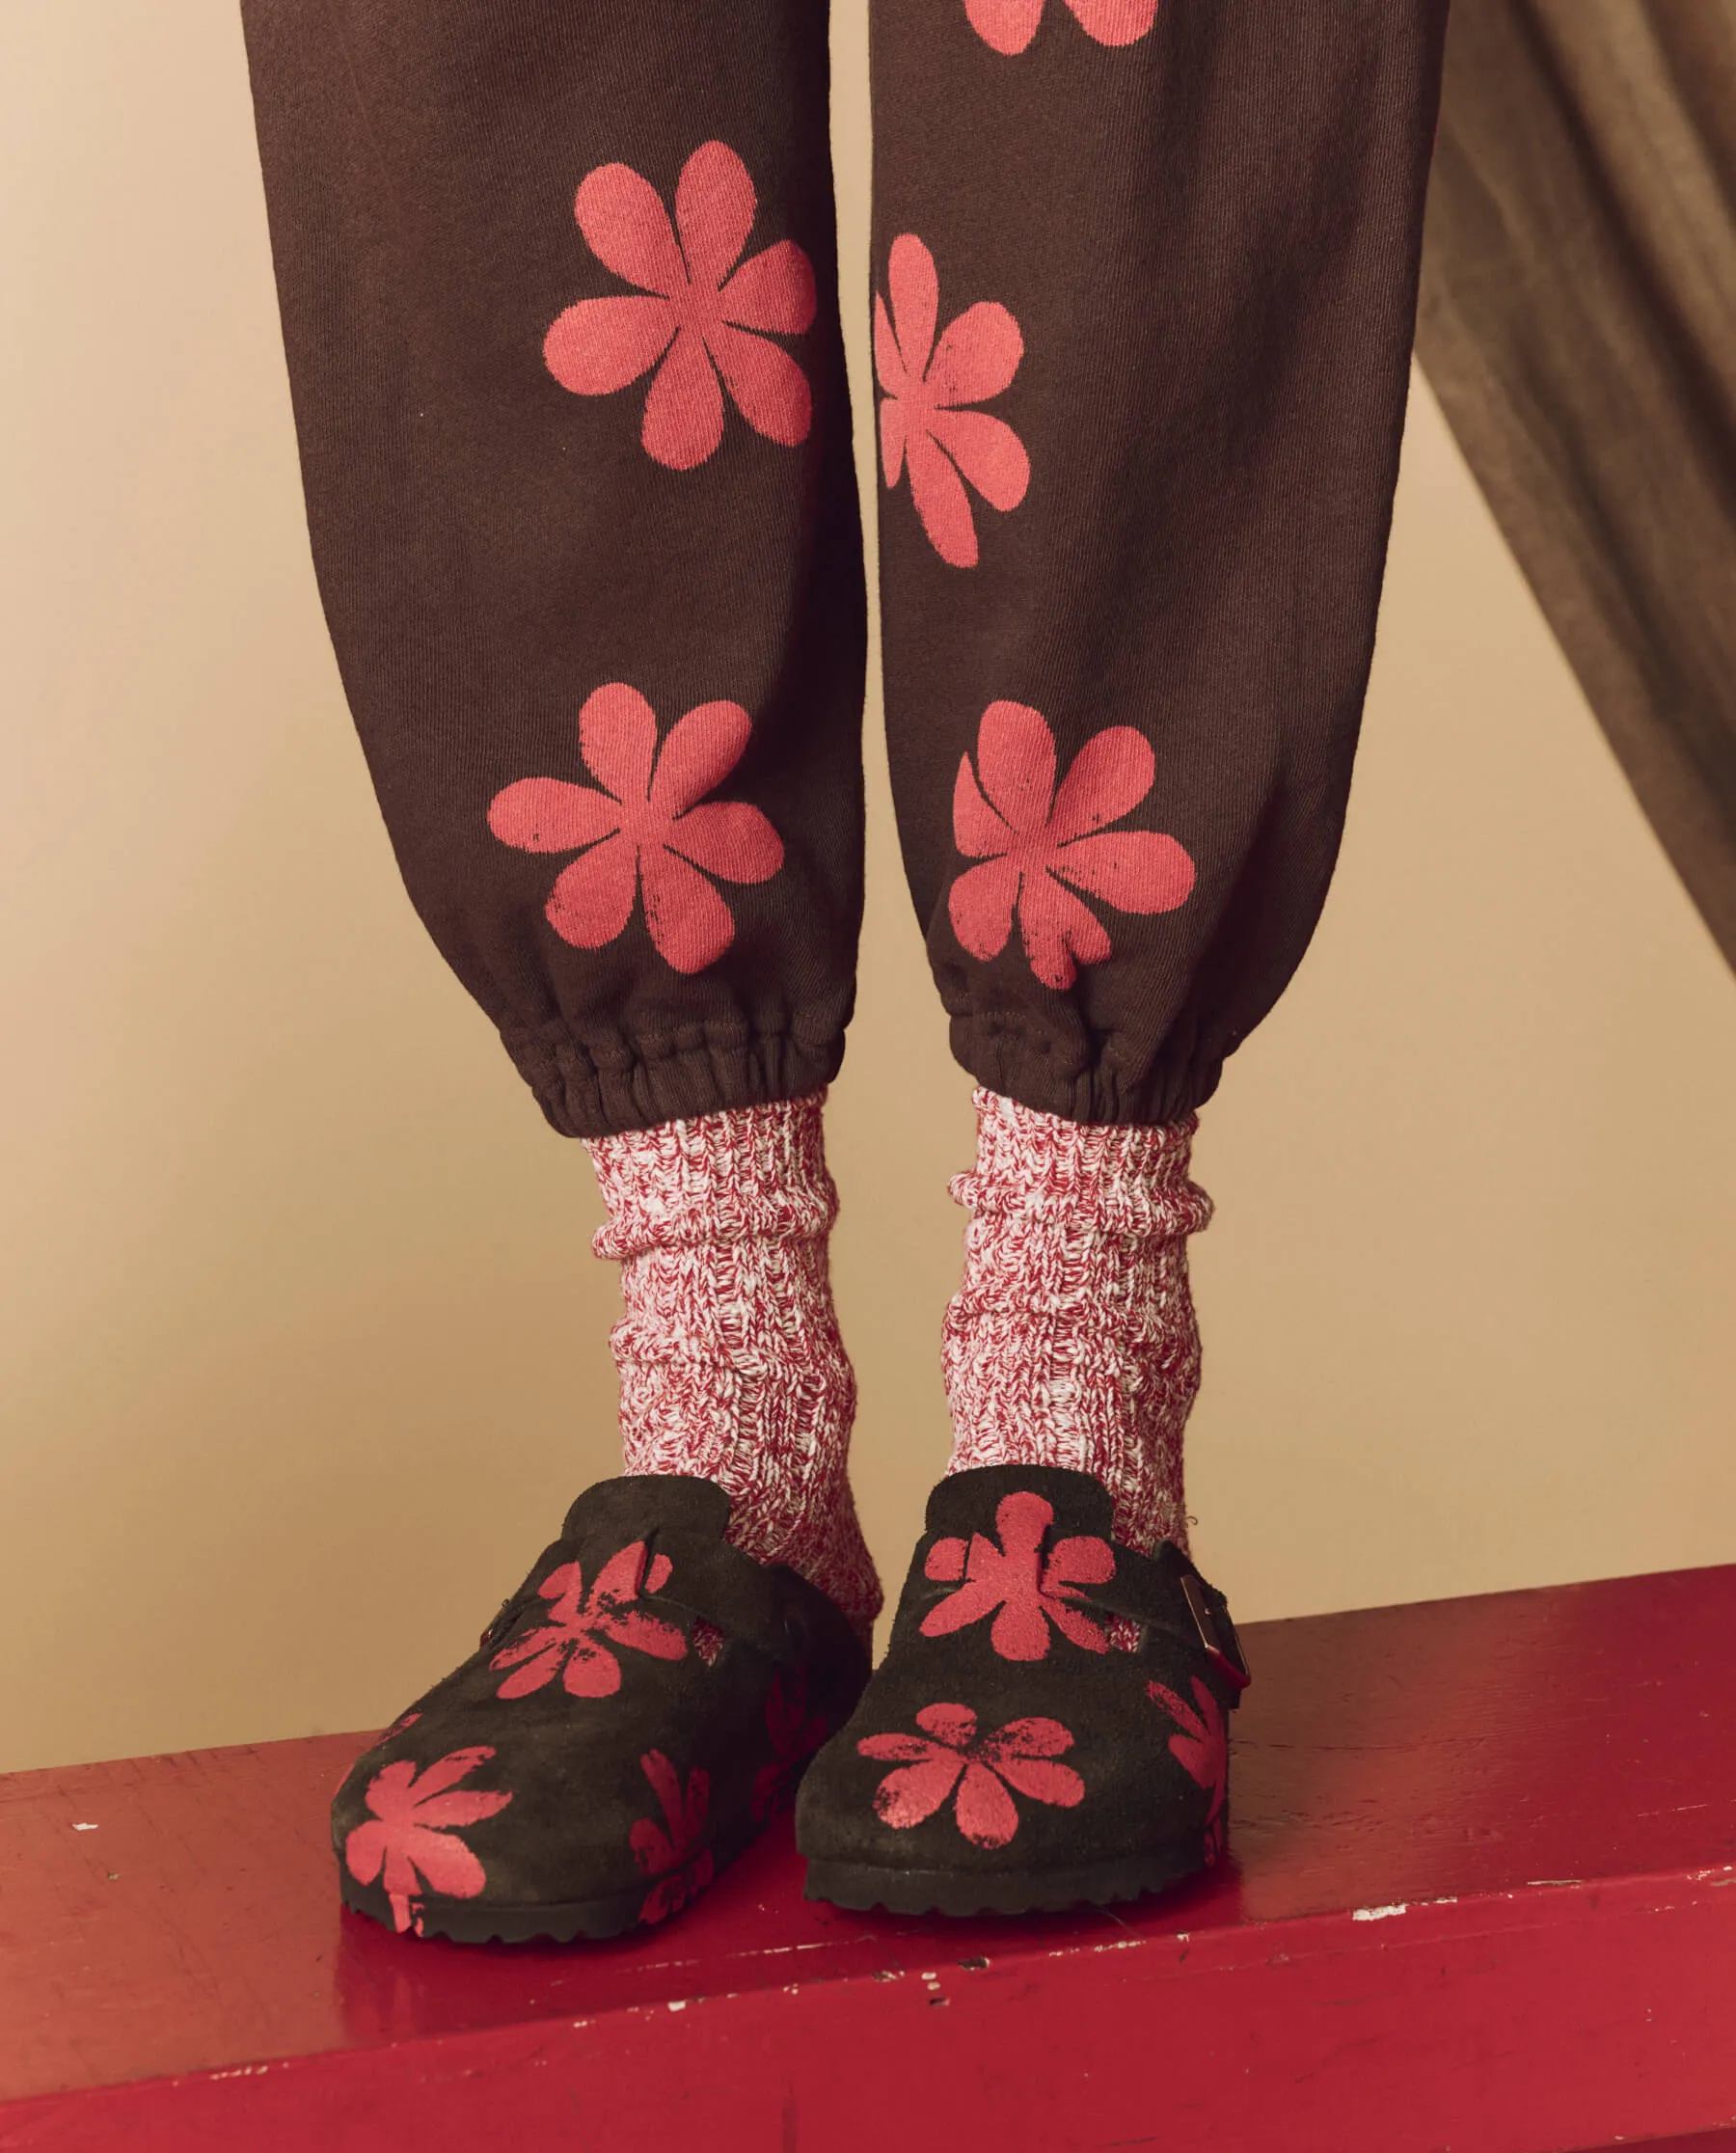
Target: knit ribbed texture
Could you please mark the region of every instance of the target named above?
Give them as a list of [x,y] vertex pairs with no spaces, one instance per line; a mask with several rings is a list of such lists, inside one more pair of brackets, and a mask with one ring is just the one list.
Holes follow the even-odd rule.
[[828,1276],[827,1237],[838,1208],[835,1187],[825,1166],[820,1091],[800,1099],[665,1123],[652,1129],[587,1141],[610,1218],[592,1242],[597,1255],[620,1262],[624,1315],[612,1331],[625,1465],[631,1473],[696,1474],[719,1482],[733,1502],[730,1540],[758,1561],[785,1563],[830,1596],[864,1629],[882,1605],[881,1588],[858,1526],[846,1470],[856,1386],[838,1333]]
[[1187,1547],[1181,1436],[1200,1380],[1200,1345],[1188,1283],[1186,1238],[1210,1220],[1210,1199],[1187,1178],[1194,1116],[1167,1126],[1081,1126],[979,1088],[975,1168],[951,1182],[953,1198],[969,1211],[963,1282],[947,1308],[942,1363],[956,1436],[948,1471],[1009,1463],[1040,1463],[1090,1471],[1113,1497],[1116,1538],[1145,1552],[1164,1538]]

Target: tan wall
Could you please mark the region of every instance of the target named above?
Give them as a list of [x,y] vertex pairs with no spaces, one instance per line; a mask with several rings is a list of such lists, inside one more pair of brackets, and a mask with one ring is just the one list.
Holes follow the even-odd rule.
[[[306,558],[233,0],[12,0],[0,14],[4,681],[0,1326],[0,1765],[376,1724],[467,1646],[580,1483],[610,1468],[613,1275],[585,1252],[598,1211],[583,1154],[550,1136],[481,1020],[445,974],[401,898],[340,702]],[[1374,692],[1343,873],[1302,980],[1235,1065],[1205,1126],[1201,1172],[1221,1207],[1196,1265],[1209,1369],[1191,1451],[1202,1556],[1254,1616],[1736,1558],[1736,994],[1615,772],[1426,397],[1415,398]],[[830,1123],[846,1208],[836,1251],[840,1296],[863,1379],[860,1477],[875,1547],[896,1574],[946,1441],[935,1340],[959,1240],[943,1183],[967,1156],[967,1084],[947,1060],[877,779],[863,1005]],[[840,19],[852,301],[863,282],[859,5]]]

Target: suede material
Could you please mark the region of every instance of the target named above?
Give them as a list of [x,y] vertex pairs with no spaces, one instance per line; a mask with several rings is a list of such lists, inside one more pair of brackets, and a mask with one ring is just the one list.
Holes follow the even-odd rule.
[[355,1764],[333,1804],[333,1840],[349,1901],[396,1927],[475,1933],[486,1911],[568,1907],[641,1896],[617,1925],[672,1913],[787,1804],[809,1757],[848,1713],[867,1675],[866,1653],[838,1608],[788,1568],[761,1567],[724,1542],[730,1502],[714,1483],[673,1476],[642,1476],[602,1483],[578,1498],[554,1542],[487,1629],[476,1652],[421,1697]]
[[[1228,1721],[1240,1690],[1208,1657],[1182,1581],[1196,1579],[1221,1646],[1239,1658],[1223,1600],[1167,1542],[1152,1560],[1110,1540],[1111,1496],[1091,1475],[1052,1467],[1003,1465],[952,1475],[934,1489],[885,1655],[850,1721],[814,1762],[798,1801],[798,1843],[812,1862],[969,1877],[1037,1876],[1172,1858],[1175,1874],[1208,1866],[1222,1851],[1227,1815]],[[1110,1641],[1130,1630],[1129,1610],[1140,1618],[1136,1649]]]

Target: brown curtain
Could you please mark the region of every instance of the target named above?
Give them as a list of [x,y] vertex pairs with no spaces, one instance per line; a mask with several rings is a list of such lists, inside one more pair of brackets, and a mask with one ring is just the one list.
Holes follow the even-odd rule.
[[1419,341],[1420,357],[1475,474],[1647,814],[1727,959],[1736,967],[1736,0],[1453,0],[1442,122],[1428,214]]

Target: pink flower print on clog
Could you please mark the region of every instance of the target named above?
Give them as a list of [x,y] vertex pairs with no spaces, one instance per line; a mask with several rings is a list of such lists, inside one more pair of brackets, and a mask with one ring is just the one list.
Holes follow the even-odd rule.
[[647,1924],[663,1921],[682,1907],[713,1879],[714,1856],[709,1847],[696,1855],[692,1852],[707,1820],[710,1787],[709,1773],[697,1766],[691,1771],[684,1790],[676,1768],[663,1752],[654,1750],[641,1757],[640,1763],[664,1812],[664,1825],[645,1818],[634,1823],[629,1839],[636,1861],[645,1874],[659,1878],[641,1907],[639,1920]]
[[622,1685],[621,1665],[610,1647],[630,1649],[668,1662],[686,1656],[687,1642],[681,1628],[642,1607],[639,1595],[658,1591],[672,1571],[668,1557],[660,1554],[647,1565],[643,1540],[632,1543],[605,1562],[587,1594],[580,1562],[561,1564],[541,1582],[538,1595],[552,1602],[547,1622],[498,1651],[489,1663],[492,1670],[512,1669],[496,1693],[502,1700],[523,1697],[543,1688],[559,1676],[568,1694],[597,1699],[616,1694]]
[[1054,1518],[1053,1506],[1032,1490],[1018,1490],[1004,1497],[996,1508],[995,1526],[1000,1544],[979,1534],[935,1541],[924,1563],[929,1579],[960,1583],[960,1589],[931,1608],[920,1625],[924,1636],[944,1636],[993,1614],[990,1642],[1002,1658],[1024,1661],[1042,1659],[1049,1650],[1051,1623],[1079,1647],[1099,1654],[1109,1649],[1100,1621],[1075,1603],[1074,1586],[1106,1582],[1115,1572],[1111,1544],[1099,1537],[1075,1536],[1057,1541],[1044,1561],[1041,1551],[1044,1537]]
[[756,1819],[765,1820],[785,1807],[800,1767],[823,1744],[829,1730],[825,1716],[807,1711],[807,1671],[798,1670],[786,1678],[782,1672],[774,1676],[766,1705],[766,1726],[774,1756],[756,1773],[751,1798],[751,1812]]
[[1214,1695],[1197,1676],[1190,1682],[1198,1709],[1191,1708],[1177,1694],[1155,1680],[1148,1682],[1148,1695],[1170,1714],[1180,1731],[1171,1737],[1167,1746],[1194,1781],[1212,1794],[1206,1829],[1206,1859],[1208,1866],[1216,1861],[1223,1848],[1229,1757],[1227,1724]]
[[347,1833],[343,1859],[353,1878],[366,1886],[381,1878],[391,1905],[396,1931],[422,1930],[418,1901],[424,1890],[462,1899],[479,1896],[486,1883],[484,1867],[475,1853],[455,1834],[457,1828],[495,1815],[513,1800],[510,1791],[452,1791],[456,1783],[496,1754],[490,1746],[475,1746],[454,1751],[419,1772],[412,1759],[400,1759],[384,1767],[369,1783],[364,1798],[371,1818]]
[[956,1793],[955,1819],[963,1835],[977,1846],[991,1850],[1009,1844],[1018,1829],[1018,1812],[1010,1788],[1047,1806],[1075,1807],[1084,1796],[1084,1780],[1070,1766],[1053,1761],[1072,1746],[1074,1737],[1063,1724],[1046,1717],[1020,1718],[979,1739],[976,1713],[962,1704],[937,1703],[919,1709],[914,1717],[922,1734],[886,1733],[858,1739],[857,1752],[870,1759],[895,1762],[901,1767],[882,1778],[874,1797],[875,1812],[893,1829],[912,1829],[936,1813]]

